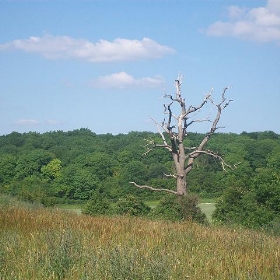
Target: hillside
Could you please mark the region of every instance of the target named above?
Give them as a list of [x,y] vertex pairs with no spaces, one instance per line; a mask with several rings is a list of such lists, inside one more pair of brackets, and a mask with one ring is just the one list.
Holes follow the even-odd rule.
[[133,280],[148,279],[160,280],[175,279],[213,279],[217,280],[232,279],[257,279],[274,280],[280,278],[279,264],[280,260],[279,238],[247,230],[236,230],[217,227],[213,228],[205,227],[189,222],[174,223],[159,221],[152,221],[141,218],[123,217],[91,217],[53,209],[46,209],[30,205],[15,205],[1,201],[0,214],[0,279],[27,279],[31,280],[64,279],[90,279],[94,280],[127,279]]
[[[108,197],[115,198],[128,193],[135,194],[145,197],[153,196],[152,192],[136,189],[127,183],[132,180],[140,183],[149,183],[155,186],[163,186],[171,189],[174,185],[174,180],[164,178],[163,173],[169,174],[173,172],[171,156],[163,149],[157,149],[145,156],[145,139],[153,139],[160,142],[162,138],[157,134],[146,132],[132,132],[128,134],[110,135],[112,134],[97,135],[86,128],[67,132],[58,131],[40,134],[33,132],[20,134],[15,132],[4,136],[0,136],[0,185],[2,190],[14,194],[32,191],[37,187],[39,191],[56,198],[72,200],[87,200],[94,189],[103,188]],[[214,134],[209,143],[208,148],[222,155],[228,163],[233,165],[238,163],[238,169],[228,173],[224,172],[218,162],[214,162],[213,158],[201,156],[198,160],[195,167],[190,176],[188,183],[190,191],[202,196],[219,196],[225,188],[234,181],[241,184],[245,181],[251,182],[261,169],[267,168],[267,164],[272,155],[280,159],[280,136],[272,132],[263,132],[247,133],[238,134]],[[191,146],[197,145],[204,135],[197,133],[190,133],[186,143]]]
[[[81,129],[67,132],[55,131],[41,134],[32,132],[22,134],[15,132],[0,137],[0,193],[12,195],[31,202],[40,202],[46,206],[60,203],[86,203],[96,191],[101,192],[102,196],[114,203],[126,195],[133,195],[139,199],[150,200],[157,200],[164,196],[162,193],[145,190],[134,187],[129,182],[134,181],[140,184],[148,184],[158,188],[174,189],[175,179],[163,174],[174,174],[173,164],[171,156],[165,149],[156,149],[145,155],[147,139],[161,143],[162,139],[159,134],[148,132],[133,132],[115,135],[109,134],[98,135],[87,129]],[[223,199],[218,201],[216,219],[224,223],[235,223],[255,227],[271,222],[280,212],[279,206],[280,202],[280,136],[271,131],[236,134],[230,133],[217,133],[212,136],[207,147],[223,157],[226,162],[237,167],[225,172],[219,163],[212,157],[202,156],[198,158],[188,180],[189,191],[203,198],[217,198],[225,194]],[[185,145],[191,147],[196,146],[205,135],[198,133],[189,133]],[[241,221],[232,217],[241,217]],[[253,217],[247,214],[253,212]],[[262,221],[257,219],[262,216]]]

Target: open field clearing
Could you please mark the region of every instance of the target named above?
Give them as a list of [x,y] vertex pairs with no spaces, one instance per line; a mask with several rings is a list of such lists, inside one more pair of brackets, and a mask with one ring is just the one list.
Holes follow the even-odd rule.
[[[203,203],[199,203],[199,207],[201,208],[202,212],[206,214],[208,221],[211,223],[213,211],[214,213],[216,203],[212,202],[201,202]],[[75,213],[80,214],[82,213],[82,205],[59,205],[59,209],[75,212]],[[159,201],[150,201],[146,203],[149,207],[154,208],[158,205]]]
[[206,216],[209,222],[210,220],[210,223],[212,219],[212,215],[215,209],[215,205],[217,204],[210,202],[204,202],[206,203],[201,203],[198,205],[201,209],[203,213],[205,213]]
[[0,279],[96,279],[100,280],[107,279],[214,279],[256,279],[261,280],[280,279],[280,238],[269,236],[252,231],[205,227],[190,222],[178,223],[172,223],[160,221],[151,221],[139,218],[119,217],[92,217],[59,210],[49,210],[41,208],[33,209],[7,206],[0,208]]

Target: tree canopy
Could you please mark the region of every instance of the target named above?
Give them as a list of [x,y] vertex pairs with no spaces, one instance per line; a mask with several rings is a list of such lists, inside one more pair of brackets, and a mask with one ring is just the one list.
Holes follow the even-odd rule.
[[[129,195],[148,200],[158,199],[163,194],[137,188],[129,184],[132,178],[137,178],[140,183],[147,183],[159,188],[174,189],[174,181],[162,175],[174,173],[171,156],[160,150],[154,150],[145,155],[145,139],[152,139],[156,141],[160,138],[157,133],[147,132],[131,132],[127,134],[98,134],[84,128],[67,132],[57,131],[42,133],[16,133],[0,136],[0,192],[23,197],[30,200],[39,200],[48,204],[52,202],[86,202],[97,190],[101,190],[105,198],[115,202]],[[240,162],[237,169],[224,172],[221,166],[214,158],[203,155],[197,159],[189,176],[189,191],[201,197],[222,197],[218,201],[217,210],[214,216],[217,221],[224,222],[246,223],[246,213],[254,213],[254,217],[263,216],[261,224],[270,222],[279,214],[280,196],[280,135],[270,131],[265,132],[219,133],[214,134],[206,147],[224,156],[226,161],[232,163]],[[205,134],[189,132],[186,145],[194,146],[202,140]],[[242,221],[235,219],[241,213],[245,214]],[[259,221],[253,223],[258,225]]]

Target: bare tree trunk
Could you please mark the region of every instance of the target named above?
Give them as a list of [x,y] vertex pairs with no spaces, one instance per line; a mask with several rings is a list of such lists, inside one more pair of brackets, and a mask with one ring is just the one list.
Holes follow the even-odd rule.
[[183,195],[183,196],[187,194],[187,187],[186,176],[177,176],[177,183],[176,181],[177,187],[177,191],[178,195]]
[[[231,166],[225,163],[222,157],[217,154],[217,153],[210,150],[206,150],[205,147],[210,138],[219,127],[217,126],[223,109],[227,107],[232,100],[226,100],[225,95],[228,88],[227,87],[223,90],[221,103],[215,104],[211,96],[212,90],[207,94],[202,102],[199,106],[192,106],[186,107],[185,100],[181,94],[181,77],[175,80],[176,92],[174,96],[170,95],[163,96],[171,101],[168,105],[164,105],[164,112],[168,117],[166,121],[164,120],[161,125],[154,121],[157,126],[159,134],[160,134],[164,144],[158,144],[153,141],[148,141],[146,154],[150,152],[153,148],[165,148],[172,154],[173,160],[175,166],[176,174],[167,175],[165,176],[176,178],[176,191],[162,188],[158,189],[147,185],[141,186],[134,182],[129,182],[140,188],[146,188],[155,191],[163,191],[175,194],[179,196],[185,196],[187,193],[187,177],[189,173],[193,168],[193,164],[196,158],[203,154],[211,156],[220,161],[224,170],[226,167],[231,168]],[[184,140],[188,135],[187,129],[193,124],[197,122],[202,122],[204,121],[211,122],[210,130],[206,134],[200,143],[197,147],[184,147]],[[217,109],[215,118],[212,122],[209,118],[205,119],[193,119],[193,114],[197,114],[199,111],[208,101]],[[179,104],[180,110],[179,115],[175,115],[172,111],[172,106],[174,102]]]

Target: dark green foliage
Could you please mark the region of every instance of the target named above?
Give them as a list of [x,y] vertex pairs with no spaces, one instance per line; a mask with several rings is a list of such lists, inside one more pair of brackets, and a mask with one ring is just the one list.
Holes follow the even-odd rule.
[[78,200],[85,200],[89,199],[93,191],[97,189],[100,185],[100,181],[95,174],[88,169],[84,168],[80,168],[74,165],[70,165],[63,169],[61,177],[56,180],[56,190],[58,195],[58,192],[60,196],[64,196],[69,199]]
[[55,156],[51,153],[47,151],[39,149],[35,149],[31,151],[26,151],[20,156],[16,166],[15,171],[16,172],[15,177],[18,179],[22,179],[31,175],[39,175],[43,166],[48,164],[54,157]]
[[[176,183],[173,177],[166,178],[163,174],[174,174],[173,161],[170,154],[164,149],[156,149],[143,156],[145,152],[145,139],[152,139],[159,143],[163,140],[157,133],[145,132],[133,132],[118,135],[106,134],[98,135],[87,129],[84,128],[67,132],[57,131],[42,134],[34,132],[22,133],[14,132],[5,136],[0,136],[0,192],[20,197],[26,200],[50,205],[57,201],[77,202],[84,203],[91,197],[96,190],[102,188],[105,197],[114,202],[121,198],[131,195],[142,200],[159,200],[164,193],[136,188],[128,182],[133,181],[139,184],[145,184],[158,188],[175,189]],[[280,209],[280,135],[270,131],[235,134],[231,133],[218,133],[213,135],[206,147],[224,156],[225,161],[232,165],[237,164],[238,168],[224,172],[219,162],[210,157],[202,156],[194,163],[194,167],[187,180],[189,193],[194,193],[201,197],[217,197],[223,195],[217,204],[216,219],[224,223],[237,223],[245,226],[256,227],[263,226],[277,228],[277,221]],[[193,147],[199,145],[205,134],[189,132],[185,141],[186,147]]]
[[142,184],[146,182],[148,178],[148,170],[146,166],[146,165],[139,161],[131,161],[126,164],[126,167],[124,171],[124,176],[128,181],[136,181]]
[[0,158],[0,183],[4,184],[9,183],[11,182],[16,173],[16,170],[17,160],[15,156],[11,154],[2,154]]
[[158,206],[154,209],[153,213],[153,217],[162,219],[166,220],[177,221],[188,220],[204,224],[207,224],[207,219],[205,214],[201,210],[198,205],[198,198],[195,196],[190,194],[186,196],[181,196],[167,195],[161,200]]
[[147,215],[150,211],[150,207],[146,205],[140,200],[131,195],[128,195],[118,200],[115,206],[115,213],[118,214],[122,215],[139,216]]
[[270,228],[272,227],[275,232],[277,229],[277,224],[279,224],[280,214],[280,170],[279,166],[280,158],[280,151],[279,146],[272,145],[273,151],[267,154],[265,160],[266,164],[262,167],[256,169],[254,173],[252,173],[253,178],[248,178],[247,181],[242,183],[237,180],[233,182],[231,187],[227,188],[221,198],[217,202],[217,206],[213,216],[213,219],[218,222],[229,224],[236,224],[254,228],[259,228],[261,227]]
[[14,188],[14,194],[21,200],[33,203],[38,203],[43,205],[47,207],[52,206],[56,203],[56,199],[53,195],[48,188],[48,183],[45,181],[36,176],[30,176],[25,178],[19,182],[15,182],[11,184],[11,188]]
[[150,168],[149,166],[149,170],[148,177],[151,178],[163,178],[166,176],[163,174],[168,174],[168,168],[162,163],[153,163],[155,164],[151,164]]
[[214,221],[230,225],[234,224],[252,228],[257,228],[262,227],[271,223],[277,216],[275,212],[270,208],[265,205],[265,203],[259,203],[258,200],[257,194],[251,191],[241,188],[237,187],[233,187],[226,190],[222,197],[218,199],[216,208],[212,217]]
[[82,211],[85,215],[86,214],[93,216],[106,215],[111,214],[112,211],[111,210],[110,204],[105,195],[102,191],[98,190],[96,191],[95,191],[87,203],[85,207]]
[[[97,135],[86,128],[67,132],[58,131],[41,134],[32,132],[23,134],[15,133],[0,137],[0,188],[7,189],[12,181],[18,181],[31,175],[42,176],[51,181],[51,187],[59,198],[72,199],[88,199],[92,190],[106,183],[109,187],[104,190],[111,197],[121,196],[130,193],[146,199],[160,197],[160,195],[130,187],[128,182],[132,180],[139,184],[146,183],[154,183],[153,180],[162,180],[158,185],[165,188],[174,187],[175,181],[171,178],[164,180],[164,174],[174,174],[172,158],[165,149],[156,149],[143,157],[145,139],[155,139],[160,143],[161,139],[157,133],[143,132],[131,132],[127,134],[121,134],[114,136],[110,134]],[[271,132],[255,133],[253,138],[250,134],[214,134],[209,144],[209,148],[225,156],[226,161],[232,164],[239,163],[238,168],[232,172],[225,173],[221,168],[220,164],[211,158],[203,156],[198,159],[188,179],[189,190],[201,196],[219,196],[225,188],[231,186],[230,181],[234,182],[238,180],[241,184],[248,183],[254,176],[255,168],[265,168],[268,161],[268,151],[271,155],[280,145],[279,135]],[[193,147],[197,145],[204,135],[197,133],[189,133],[185,146]],[[53,160],[61,162],[59,172],[55,174]],[[55,178],[60,173],[60,178]],[[84,181],[81,176],[85,177]]]

